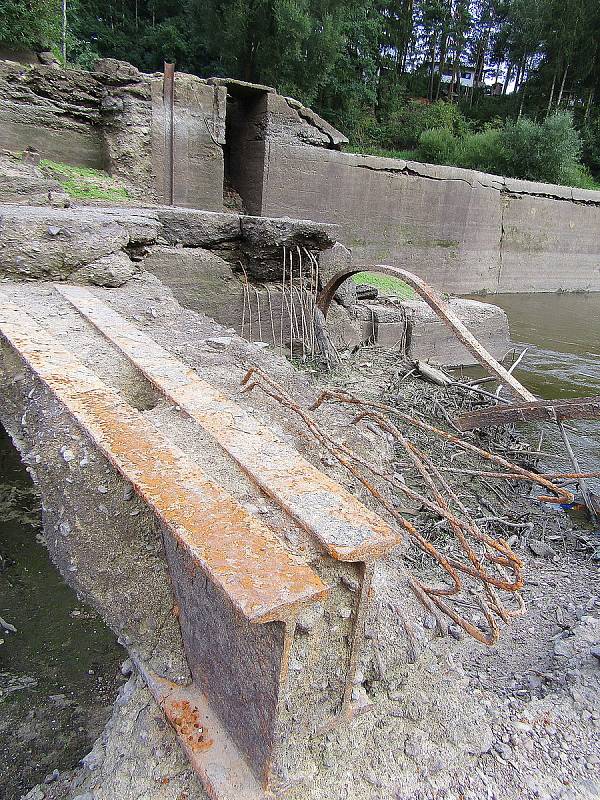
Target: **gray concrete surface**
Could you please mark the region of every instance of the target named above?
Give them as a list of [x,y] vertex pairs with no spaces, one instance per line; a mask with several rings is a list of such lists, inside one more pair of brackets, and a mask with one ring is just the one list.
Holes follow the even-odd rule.
[[301,216],[340,224],[343,231],[341,241],[351,249],[354,264],[387,263],[407,268],[440,289],[452,293],[600,290],[600,193],[508,179],[467,170],[341,152],[275,140],[269,144],[263,182],[261,214]]
[[[341,226],[340,240],[351,250],[354,263],[387,263],[408,268],[441,290],[453,293],[600,291],[600,192],[529,182],[462,169],[340,152],[347,139],[311,110],[269,88],[226,79],[203,79],[177,72],[174,105],[175,205],[221,211],[224,187],[240,197],[246,211],[254,215],[311,219]],[[165,110],[161,75],[144,75],[127,63],[104,58],[93,73],[56,69],[55,65],[26,66],[0,61],[0,147],[17,150],[31,144],[45,156],[77,165],[104,167],[128,186],[136,197],[163,202],[165,197]]]

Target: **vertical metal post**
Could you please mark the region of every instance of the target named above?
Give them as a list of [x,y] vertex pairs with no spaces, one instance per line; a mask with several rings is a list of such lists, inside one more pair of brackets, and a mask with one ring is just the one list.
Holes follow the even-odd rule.
[[164,122],[165,142],[164,173],[164,200],[167,205],[174,205],[174,87],[175,67],[174,63],[164,62],[163,97],[164,112],[165,118]]

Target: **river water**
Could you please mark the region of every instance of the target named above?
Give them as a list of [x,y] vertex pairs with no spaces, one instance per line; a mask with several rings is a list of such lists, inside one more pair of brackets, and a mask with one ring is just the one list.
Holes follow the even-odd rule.
[[[495,294],[489,301],[503,308],[508,316],[512,341],[519,352],[527,347],[527,352],[514,374],[528,389],[541,398],[552,399],[600,395],[600,293],[580,294],[534,294]],[[571,421],[567,423],[570,440],[583,469],[587,471],[600,471],[600,420],[594,421]],[[550,426],[546,425],[543,449],[554,454],[551,469],[569,467],[568,461],[559,457],[563,451],[562,445]],[[599,481],[594,481],[594,490],[598,492]]]
[[119,667],[126,655],[100,617],[80,600],[64,582],[50,560],[42,535],[40,499],[8,436],[0,426],[0,618],[0,792],[1,800],[17,800],[31,787],[53,773],[75,767],[103,729],[122,678]]

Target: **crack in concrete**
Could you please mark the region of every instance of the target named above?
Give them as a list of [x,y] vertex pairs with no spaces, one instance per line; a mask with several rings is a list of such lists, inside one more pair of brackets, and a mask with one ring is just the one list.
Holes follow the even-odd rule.
[[503,271],[503,252],[505,233],[505,227],[504,222],[505,210],[507,206],[502,196],[502,192],[500,192],[501,196],[501,209],[500,230],[499,247],[498,251],[499,255],[499,264],[496,287],[496,291],[499,292],[500,284]]
[[364,163],[353,166],[371,171],[394,175],[405,175],[423,178],[429,180],[444,182],[462,182],[474,189],[476,182],[482,187],[496,191],[502,196],[508,196],[516,199],[524,196],[563,201],[579,205],[587,205],[593,207],[600,207],[600,191],[598,200],[590,199],[589,200],[562,196],[548,192],[521,191],[507,187],[503,184],[496,184],[477,181],[459,177],[428,175],[406,166],[396,168],[388,166],[379,166]]
[[556,201],[561,201],[571,203],[577,205],[586,205],[592,207],[600,207],[600,195],[598,200],[591,200],[577,199],[573,197],[563,197],[549,193],[520,191],[504,187],[499,190],[501,194],[517,199],[521,197],[529,197],[550,199]]
[[462,182],[467,184],[468,186],[473,187],[473,183],[463,178],[453,177],[438,177],[436,176],[423,174],[415,170],[405,167],[394,168],[390,167],[378,167],[367,164],[356,164],[353,166],[371,171],[387,174],[396,175],[400,174],[410,176],[423,178],[429,180],[441,182]]

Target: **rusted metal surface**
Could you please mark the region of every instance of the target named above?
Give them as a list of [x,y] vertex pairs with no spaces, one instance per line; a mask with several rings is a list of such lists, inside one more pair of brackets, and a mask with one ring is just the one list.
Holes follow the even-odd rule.
[[[365,270],[379,272],[399,278],[414,288],[417,292],[452,330],[482,366],[505,386],[512,396],[527,404],[536,402],[537,398],[527,389],[485,349],[431,287],[414,274],[402,269],[386,265],[369,265],[343,270],[333,276],[317,298],[317,306],[325,315],[337,288],[352,275]],[[568,457],[575,473],[581,471],[577,458],[571,446],[566,429],[555,408],[555,401],[550,400],[545,402],[546,417],[557,425]],[[591,493],[583,477],[579,483],[586,507],[593,522],[598,519]]]
[[163,89],[164,123],[164,146],[165,150],[164,165],[164,185],[165,205],[174,205],[174,97],[175,63],[164,62]]
[[550,400],[542,400],[525,403],[518,403],[475,410],[462,414],[453,420],[460,430],[465,431],[497,425],[505,425],[517,422],[529,422],[533,421],[550,422],[555,422],[555,416],[560,421],[572,419],[600,419],[600,397],[585,397],[568,399]]
[[332,558],[344,561],[365,561],[379,557],[400,544],[402,538],[381,517],[366,507],[349,492],[314,466],[268,428],[224,394],[202,379],[182,361],[167,351],[85,289],[57,284],[56,289],[78,309],[108,340],[122,351],[153,385],[199,423],[237,463],[254,482],[319,543]]
[[495,376],[515,397],[532,403],[537,398],[526,389],[485,349],[433,288],[413,273],[393,266],[377,264],[352,267],[336,273],[325,286],[317,298],[317,305],[325,316],[337,290],[342,283],[353,275],[365,271],[375,272],[390,275],[403,281],[413,288],[427,303],[450,329],[451,328],[461,342],[489,372]]
[[187,660],[195,683],[210,699],[213,708],[260,782],[266,785],[270,777],[271,764],[279,730],[280,704],[287,678],[288,657],[293,623],[272,622],[260,625],[252,624],[235,613],[232,607],[224,604],[213,587],[208,585],[203,574],[195,570],[188,554],[171,539],[165,539],[165,546],[174,593],[179,607],[179,624],[182,631]]
[[257,622],[286,619],[296,614],[300,607],[323,596],[327,589],[311,569],[294,561],[270,530],[241,506],[181,451],[165,439],[161,432],[105,384],[20,309],[0,294],[0,333],[69,411],[121,474],[127,478],[181,547],[188,551],[194,564],[220,591],[246,620]]
[[555,499],[565,503],[573,502],[573,494],[565,488],[556,485],[544,475],[523,468],[496,454],[479,447],[448,432],[432,425],[419,418],[407,414],[394,407],[384,403],[358,398],[347,392],[340,392],[324,391],[310,409],[316,409],[324,402],[335,402],[357,406],[362,409],[367,408],[393,415],[403,422],[424,432],[429,433],[451,443],[457,447],[482,459],[503,468],[509,473],[513,473],[521,476],[525,479],[550,491],[552,495],[539,495],[538,500],[542,502]]
[[[420,475],[428,494],[412,490],[404,481],[380,471],[355,453],[346,445],[335,441],[307,410],[302,408],[264,371],[256,367],[251,369],[245,379],[248,390],[258,388],[301,418],[311,433],[366,489],[416,545],[438,565],[450,580],[450,586],[429,587],[413,578],[411,584],[418,597],[434,612],[442,612],[471,636],[484,644],[491,645],[498,641],[499,631],[496,616],[505,622],[522,613],[524,608],[519,592],[523,585],[523,563],[502,537],[493,536],[481,529],[457,494],[425,452],[410,441],[386,415],[396,416],[403,422],[466,450],[531,482],[542,486],[563,502],[570,502],[574,496],[569,491],[557,486],[543,476],[524,469],[498,456],[385,404],[361,400],[346,392],[324,391],[310,409],[316,409],[324,402],[334,402],[357,407],[356,423],[366,420],[399,443]],[[455,537],[459,557],[443,554],[408,520],[404,518],[386,492],[382,491],[367,475],[372,476],[408,497],[445,521]],[[479,584],[482,593],[479,599],[479,609],[487,623],[488,631],[483,630],[449,604],[462,590],[464,577]],[[498,595],[498,591],[508,592],[514,600],[513,608],[508,608]],[[546,494],[539,499],[549,499]]]
[[353,613],[353,634],[350,649],[350,653],[346,676],[346,682],[340,716],[348,718],[364,712],[371,704],[367,698],[355,698],[353,695],[355,688],[360,655],[363,649],[364,641],[365,622],[371,593],[374,570],[374,563],[369,564],[361,564],[359,568],[361,573],[358,591],[356,595]]
[[207,697],[195,687],[184,687],[162,678],[143,666],[136,658],[136,666],[157,703],[172,727],[195,772],[199,777],[211,800],[264,800],[273,796],[265,793],[217,716],[211,708]]

